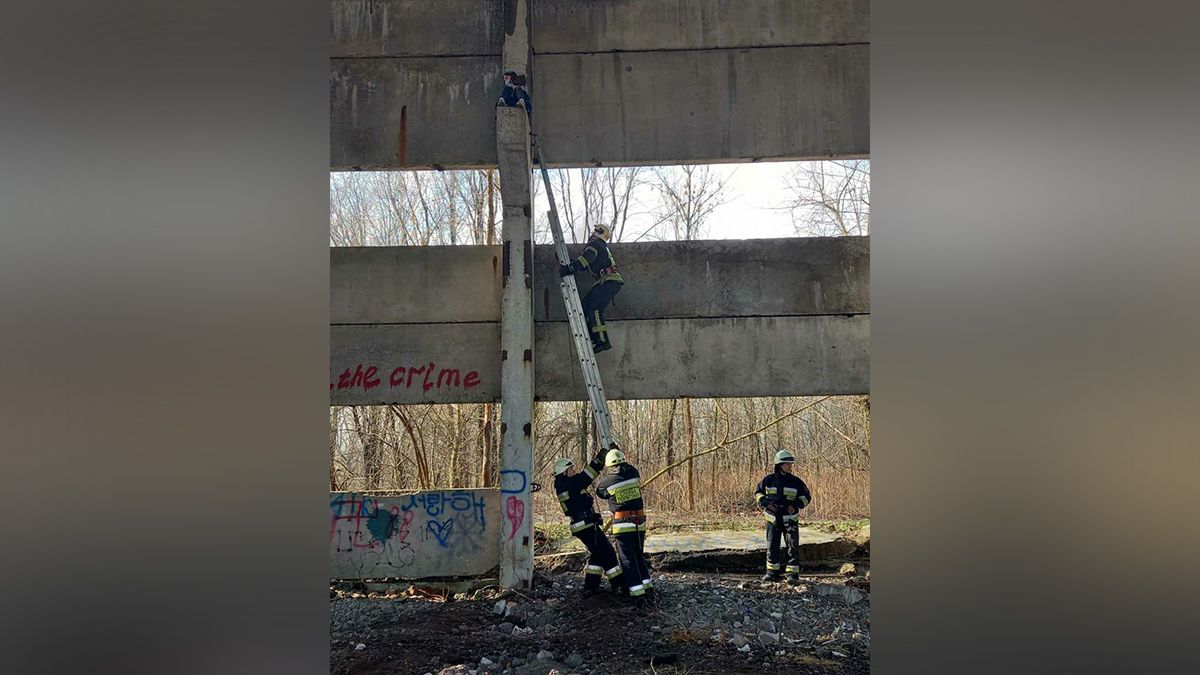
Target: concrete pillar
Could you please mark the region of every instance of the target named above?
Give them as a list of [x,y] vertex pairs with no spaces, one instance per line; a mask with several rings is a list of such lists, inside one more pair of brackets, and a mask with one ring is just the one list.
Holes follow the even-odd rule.
[[496,108],[497,145],[503,208],[502,243],[501,356],[501,402],[502,408],[500,474],[502,520],[501,537],[500,581],[502,587],[527,589],[531,586],[533,570],[533,507],[531,494],[534,435],[533,424],[534,365],[531,190],[531,170],[528,118],[523,108]]
[[[531,588],[533,572],[533,507],[531,489],[534,436],[533,423],[534,364],[533,307],[532,299],[533,279],[531,163],[528,115],[522,108],[497,107],[496,112],[496,139],[503,211],[502,236],[501,361],[501,445],[500,472],[502,521],[501,536],[500,581],[502,588]],[[508,0],[505,4],[505,36],[502,71],[528,72],[529,60],[528,0]]]

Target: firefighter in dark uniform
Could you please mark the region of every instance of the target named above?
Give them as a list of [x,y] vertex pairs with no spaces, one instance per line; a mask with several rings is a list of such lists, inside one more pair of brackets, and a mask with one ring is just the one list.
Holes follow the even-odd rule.
[[596,282],[582,299],[582,309],[587,322],[594,352],[598,353],[612,348],[604,318],[604,311],[623,286],[624,280],[606,243],[611,239],[612,229],[609,225],[600,224],[595,227],[583,253],[569,264],[559,266],[560,276],[565,277],[577,271],[587,270]]
[[630,597],[637,599],[653,589],[648,567],[643,554],[646,529],[646,520],[640,484],[640,475],[636,468],[627,462],[622,450],[614,448],[607,453],[605,461],[606,471],[597,483],[596,495],[608,500],[608,506],[613,514],[612,529]]
[[811,493],[803,481],[792,473],[795,459],[791,452],[783,449],[775,454],[774,471],[760,481],[755,492],[756,501],[764,510],[768,546],[766,572],[762,581],[780,581],[782,566],[780,551],[781,536],[786,542],[788,558],[786,571],[788,584],[799,584],[799,569],[798,512],[811,502]]
[[606,577],[614,591],[623,590],[622,569],[612,546],[602,530],[600,515],[595,511],[593,498],[587,489],[603,469],[603,455],[598,455],[580,472],[575,471],[573,460],[562,458],[556,461],[553,468],[555,474],[554,487],[563,512],[570,520],[571,534],[580,540],[590,553],[585,571],[584,593],[589,596],[600,589],[602,575]]

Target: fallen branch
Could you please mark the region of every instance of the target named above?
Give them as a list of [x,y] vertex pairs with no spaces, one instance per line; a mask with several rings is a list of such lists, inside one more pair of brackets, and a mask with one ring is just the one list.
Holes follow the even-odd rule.
[[831,396],[825,396],[817,400],[782,415],[757,428],[731,439],[727,436],[719,443],[709,448],[687,456],[675,462],[668,465],[640,484],[644,488],[662,475],[692,459],[716,452],[740,441],[762,432],[789,418],[794,416],[831,398]]
[[[831,398],[831,396],[824,396],[817,400],[786,413],[768,422],[757,428],[731,439],[728,436],[728,426],[726,433],[726,437],[719,443],[707,449],[689,455],[668,465],[640,483],[643,489],[662,475],[696,458],[716,452],[749,437],[762,432],[789,418],[793,417],[804,411],[813,407]],[[604,521],[602,528],[606,533],[611,533],[612,517]]]

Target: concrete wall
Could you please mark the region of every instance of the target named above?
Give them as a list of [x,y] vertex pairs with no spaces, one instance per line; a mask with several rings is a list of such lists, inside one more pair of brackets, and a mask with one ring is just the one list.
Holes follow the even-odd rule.
[[455,246],[330,248],[330,280],[331,324],[479,322],[498,322],[501,290],[501,246]]
[[330,405],[369,405],[387,403],[493,402],[500,399],[500,323],[349,325],[331,327],[330,382]]
[[502,85],[500,59],[497,55],[444,58],[407,58],[335,59],[330,63],[330,153],[332,169],[359,169],[463,167],[479,167],[496,165],[494,105]]
[[535,130],[546,139],[548,165],[639,164],[829,158],[836,156],[861,156],[869,153],[869,47],[862,45],[808,47],[776,47],[763,49],[548,55],[534,58]]
[[[612,245],[627,282],[608,313],[615,349],[600,355],[599,364],[610,399],[722,396],[854,394],[869,393],[869,239],[857,237],[636,243]],[[501,246],[458,246],[331,249],[331,334],[330,393],[332,405],[399,403],[493,402],[499,400],[501,360],[499,308],[503,264]],[[535,320],[535,397],[540,400],[584,400],[584,392],[570,344],[551,249],[536,246],[533,286]],[[585,290],[592,282],[579,275]]]
[[371,496],[355,493],[330,493],[330,575],[332,579],[449,577],[484,575],[497,566],[502,531],[511,526],[502,511],[502,493],[496,489],[431,491],[391,496]]
[[[830,237],[611,244],[612,253],[627,283],[606,313],[608,319],[703,318],[754,316],[792,316],[868,313],[870,304],[869,283],[869,237]],[[538,247],[535,259],[539,275],[535,277],[535,316],[537,320],[567,321],[555,271],[557,266],[551,247]],[[594,283],[587,273],[575,275],[583,293]],[[584,244],[567,247],[572,256],[582,253]]]
[[[861,43],[869,42],[869,0],[575,0],[534,0],[531,4],[534,51],[539,54],[626,51],[706,49]],[[504,36],[504,0],[331,0],[330,53],[334,58],[392,56],[499,56]]]
[[[611,248],[628,282],[607,314],[614,319],[698,318],[869,313],[869,239],[865,237],[837,237],[612,244]],[[359,324],[474,322],[499,322],[502,261],[501,246],[438,246],[430,247],[331,248],[331,324]],[[551,247],[538,245],[535,250],[534,300],[536,320],[566,321]],[[585,293],[592,281],[583,273],[576,276]],[[569,246],[572,256],[581,253],[583,245]]]
[[[869,152],[869,95],[868,28],[866,0],[743,0],[603,0],[584,3],[554,0],[533,3],[531,90],[535,106],[534,126],[544,142],[549,166],[819,158],[835,156],[866,156]],[[334,1],[331,18],[331,166],[335,169],[472,167],[496,165],[492,108],[500,90],[501,3],[454,0],[438,4],[390,0],[374,2]]]
[[[614,321],[609,326],[615,348],[597,357],[609,399],[671,398],[679,396],[722,397],[845,394],[869,394],[869,315],[838,316],[812,316]],[[495,402],[500,396],[500,352],[498,323],[359,326],[334,326],[331,330],[331,405],[363,405],[389,403]],[[540,322],[535,325],[535,398],[539,400],[586,400],[565,322]]]
[[500,55],[503,41],[503,0],[338,0],[331,0],[330,53],[334,57]]
[[532,6],[534,29],[534,49],[538,54],[553,53],[738,48],[816,44],[866,43],[869,39],[869,1],[864,0],[589,0],[534,0]]

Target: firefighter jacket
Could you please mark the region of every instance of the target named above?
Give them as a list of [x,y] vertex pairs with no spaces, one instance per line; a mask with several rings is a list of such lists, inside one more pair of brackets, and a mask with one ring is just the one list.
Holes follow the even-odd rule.
[[569,477],[564,473],[556,475],[554,481],[554,488],[564,514],[572,520],[572,533],[584,529],[591,523],[600,522],[600,518],[594,509],[594,499],[587,489],[604,468],[603,455],[595,458],[579,472]]
[[623,278],[618,271],[617,266],[610,250],[604,240],[598,237],[592,237],[581,255],[571,262],[570,267],[573,271],[587,270],[591,276],[599,282],[612,281],[624,283]]
[[640,484],[640,475],[636,468],[626,462],[610,469],[600,478],[596,488],[596,495],[608,500],[608,509],[614,513],[622,511],[640,510],[644,508]]
[[778,517],[784,520],[796,520],[799,513],[788,513],[792,508],[797,512],[807,506],[811,500],[811,493],[803,481],[798,477],[777,470],[763,478],[755,489],[756,502],[764,511],[765,520],[775,522]]

